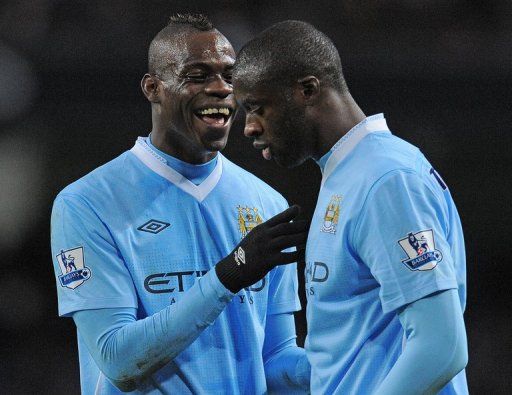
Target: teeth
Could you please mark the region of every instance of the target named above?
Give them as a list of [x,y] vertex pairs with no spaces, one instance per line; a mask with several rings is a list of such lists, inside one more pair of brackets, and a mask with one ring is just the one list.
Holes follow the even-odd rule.
[[224,115],[229,116],[229,114],[230,110],[227,108],[218,108],[220,109],[214,108],[206,108],[208,109],[204,109],[199,112],[202,115],[206,115],[215,114],[219,113]]

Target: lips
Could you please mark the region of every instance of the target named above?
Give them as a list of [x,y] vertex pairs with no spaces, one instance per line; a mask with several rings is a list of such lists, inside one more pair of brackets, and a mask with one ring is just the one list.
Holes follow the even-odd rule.
[[273,159],[272,158],[272,154],[270,148],[271,147],[267,144],[256,142],[253,143],[254,148],[261,150],[263,155],[264,159],[269,160]]

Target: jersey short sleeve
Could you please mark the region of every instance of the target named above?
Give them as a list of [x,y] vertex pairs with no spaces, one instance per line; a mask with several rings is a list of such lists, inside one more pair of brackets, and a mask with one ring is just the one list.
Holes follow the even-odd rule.
[[372,187],[362,208],[352,239],[356,252],[380,285],[379,294],[384,313],[389,312],[436,292],[457,287],[456,275],[450,246],[447,241],[448,221],[442,193],[438,193],[417,172],[406,170],[395,170],[381,177]]
[[54,202],[51,220],[51,237],[52,255],[57,284],[59,315],[64,316],[80,310],[104,308],[127,307],[137,308],[137,297],[131,277],[106,226],[86,201],[81,196],[60,194]]
[[300,302],[298,295],[298,288],[297,267],[296,263],[288,264],[289,265],[278,266],[270,272],[269,281],[268,309],[267,311],[267,315],[286,313],[297,311],[301,309]]
[[[267,315],[295,312],[301,310],[300,300],[298,294],[298,286],[297,263],[276,266],[270,273],[269,278],[269,285],[268,304]],[[285,198],[279,195],[278,203],[279,211],[286,210],[289,206]],[[284,251],[291,252],[297,250],[293,247]]]

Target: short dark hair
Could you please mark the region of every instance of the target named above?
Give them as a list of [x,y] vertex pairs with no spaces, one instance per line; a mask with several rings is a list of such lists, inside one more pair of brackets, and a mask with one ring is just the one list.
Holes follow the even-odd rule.
[[179,13],[172,15],[169,19],[168,26],[175,25],[188,25],[198,30],[203,31],[209,31],[214,29],[213,25],[206,15],[202,14]]
[[175,40],[179,40],[179,33],[181,33],[187,29],[202,31],[210,31],[215,29],[212,23],[205,14],[176,13],[170,17],[167,25],[161,30],[157,34],[153,39],[148,50],[148,71],[161,76],[169,65],[168,61],[165,57],[165,53],[164,48]]
[[265,30],[243,46],[238,55],[234,68],[234,78],[240,78],[246,83],[256,80],[280,86],[288,85],[300,78],[307,75],[313,75],[317,77],[323,82],[343,93],[348,90],[342,71],[341,61],[337,49],[331,40],[324,34],[308,23],[302,21],[288,20],[276,24]]

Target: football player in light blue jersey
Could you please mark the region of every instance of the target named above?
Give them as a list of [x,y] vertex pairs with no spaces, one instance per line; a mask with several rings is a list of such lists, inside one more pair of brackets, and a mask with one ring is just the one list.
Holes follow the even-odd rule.
[[244,46],[237,57],[233,78],[236,99],[246,108],[245,135],[254,139],[254,147],[262,150],[263,156],[287,167],[297,166],[309,158],[315,159],[322,170],[322,183],[308,238],[306,252],[306,278],[308,334],[305,347],[311,366],[311,393],[316,394],[464,394],[468,392],[464,369],[467,362],[467,343],[463,318],[466,296],[466,277],[463,235],[458,214],[446,184],[418,149],[391,133],[382,114],[366,117],[350,95],[343,77],[339,55],[330,39],[306,22],[286,21],[270,27]]
[[52,251],[56,276],[60,316],[72,316],[77,327],[82,394],[115,394],[121,391],[154,394],[263,394],[269,392],[306,392],[309,386],[310,369],[304,350],[297,347],[293,312],[299,309],[296,266],[283,264],[296,262],[301,252],[286,249],[305,244],[308,225],[303,221],[291,221],[299,214],[296,205],[288,209],[285,199],[266,184],[226,159],[219,152],[225,146],[236,108],[231,85],[231,70],[235,56],[232,46],[204,16],[178,15],[152,40],[149,51],[149,71],[141,81],[142,90],[151,103],[153,127],[150,136],[139,138],[133,148],[65,188],[56,198],[52,214]]

